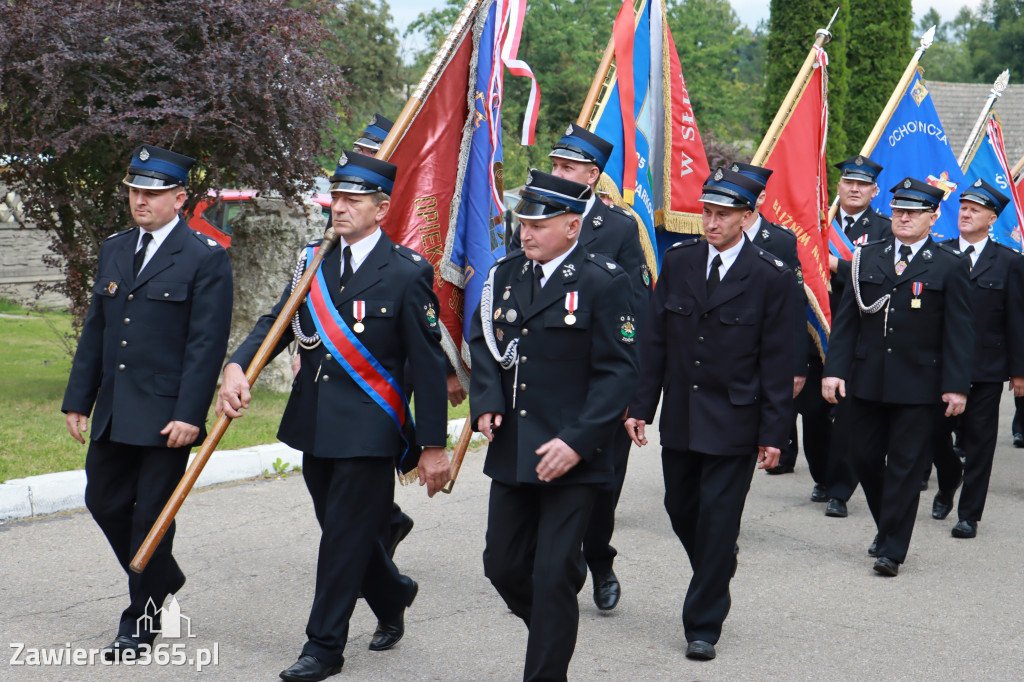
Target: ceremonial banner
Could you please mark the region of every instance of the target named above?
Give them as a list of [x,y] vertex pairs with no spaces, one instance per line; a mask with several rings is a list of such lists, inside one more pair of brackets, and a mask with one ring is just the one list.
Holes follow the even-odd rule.
[[[464,341],[468,332],[468,321],[479,302],[481,286],[491,265],[504,254],[502,221],[503,207],[500,174],[502,155],[500,115],[503,65],[532,78],[528,65],[518,59],[517,54],[525,8],[525,0],[485,0],[459,39],[452,58],[443,65],[428,91],[413,94],[423,103],[388,159],[398,167],[391,207],[382,226],[392,239],[421,253],[435,269],[434,288],[439,299],[442,345],[463,386],[468,387],[469,350]],[[524,125],[523,139],[532,139],[539,96],[534,79]]]
[[979,144],[965,161],[963,190],[979,178],[983,179],[1011,198],[1011,202],[1003,211],[991,228],[989,234],[993,240],[1019,251],[1022,247],[1021,236],[1021,226],[1024,222],[1024,212],[1017,189],[1013,182],[1005,152],[1000,122],[997,115],[992,111],[988,116],[985,132]]
[[959,205],[957,188],[963,189],[963,175],[948,141],[932,100],[918,69],[903,95],[896,109],[885,126],[877,144],[867,155],[885,168],[876,179],[880,192],[872,201],[873,208],[886,215],[890,214],[891,187],[909,176],[945,190],[946,194],[940,206],[940,214],[932,229],[932,235],[937,241],[958,236],[957,220]]
[[830,243],[823,217],[828,213],[827,170],[825,152],[828,113],[827,100],[827,55],[821,47],[816,47],[815,62],[810,78],[769,155],[762,165],[774,171],[766,189],[766,199],[760,209],[766,218],[793,231],[797,238],[797,248],[803,274],[803,282],[808,301],[807,314],[809,330],[823,356],[826,350],[831,318],[828,295],[829,266],[828,261]]
[[598,186],[599,191],[606,191],[617,204],[631,211],[637,219],[641,232],[641,242],[651,271],[658,272],[661,253],[681,238],[679,234],[701,235],[700,189],[710,172],[686,88],[674,42],[666,22],[664,0],[643,0],[634,15],[634,0],[625,0],[615,24],[615,82],[605,91],[587,128],[615,145]]

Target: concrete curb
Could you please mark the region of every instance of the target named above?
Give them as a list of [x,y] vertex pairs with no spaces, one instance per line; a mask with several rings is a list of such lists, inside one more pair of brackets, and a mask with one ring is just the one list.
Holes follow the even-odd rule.
[[[9,480],[0,484],[0,521],[36,517],[83,508],[86,479],[84,470],[74,470]],[[301,465],[302,453],[279,442],[231,451],[216,451],[197,480],[196,487],[204,487],[257,477],[267,472],[276,473],[275,463],[280,459],[282,471],[290,471]],[[449,421],[448,433],[453,441],[458,441],[465,419]],[[483,441],[484,437],[477,432],[472,439],[473,445]]]

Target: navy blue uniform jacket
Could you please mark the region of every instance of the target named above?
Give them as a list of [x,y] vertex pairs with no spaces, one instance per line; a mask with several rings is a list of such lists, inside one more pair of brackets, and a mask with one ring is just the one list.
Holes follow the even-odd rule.
[[792,295],[795,275],[772,255],[756,247],[744,235],[740,252],[709,300],[706,275],[709,247],[705,240],[684,241],[666,251],[660,277],[654,293],[648,323],[641,337],[639,351],[641,366],[640,386],[629,408],[629,416],[651,423],[664,390],[660,426],[661,445],[665,448],[714,455],[754,455],[759,445],[780,448],[788,441],[792,420],[792,384],[796,350],[793,345]]
[[[901,276],[896,275],[894,267],[895,237],[863,245],[859,280],[864,303],[869,306],[885,294],[892,295],[889,303],[875,314],[862,313],[857,304],[852,283],[845,290],[838,310],[835,314],[823,376],[846,379],[847,394],[865,400],[908,405],[939,404],[943,393],[953,392],[966,394],[970,391],[972,358],[975,346],[974,319],[970,304],[969,258],[928,238]],[[913,294],[914,282],[921,282],[920,297]]]
[[82,331],[61,410],[92,414],[91,438],[98,439],[106,434],[112,442],[165,448],[168,437],[159,433],[172,419],[200,427],[196,445],[206,438],[205,422],[225,354],[230,324],[233,295],[231,266],[226,251],[179,220],[135,281],[133,263],[140,227],[120,232],[103,241],[90,307]]
[[[498,349],[502,354],[513,339],[520,338],[518,366],[504,371],[487,349],[478,308],[472,322],[470,341],[472,363],[470,403],[474,428],[480,415],[493,411],[504,416],[489,446],[483,472],[503,484],[540,483],[535,470],[540,458],[534,451],[552,438],[560,438],[581,456],[582,461],[550,485],[611,482],[613,475],[613,454],[607,446],[614,428],[622,428],[621,418],[636,384],[636,329],[628,277],[617,264],[599,254],[589,253],[579,243],[550,277],[535,302],[530,302],[532,285],[531,262],[522,251],[515,251],[495,265],[492,320]],[[566,322],[566,294],[578,291],[578,307],[573,325]]]
[[[333,248],[320,265],[334,305],[350,328],[355,324],[353,302],[365,301],[364,331],[356,336],[400,386],[412,385],[416,400],[415,433],[408,427],[406,437],[411,448],[405,459],[415,465],[420,447],[445,446],[447,434],[445,358],[440,344],[439,305],[432,289],[433,269],[423,257],[406,247],[395,245],[383,232],[377,244],[341,291],[341,247]],[[296,449],[323,458],[380,457],[400,458],[404,447],[395,423],[381,407],[371,399],[321,343],[311,350],[300,349],[301,368],[294,380],[278,433],[279,440]],[[269,314],[263,316],[229,360],[247,368],[291,293],[290,282]],[[300,308],[301,329],[307,337],[316,330],[305,303]],[[290,324],[272,353],[276,356],[295,338]],[[408,358],[411,377],[404,376]]]

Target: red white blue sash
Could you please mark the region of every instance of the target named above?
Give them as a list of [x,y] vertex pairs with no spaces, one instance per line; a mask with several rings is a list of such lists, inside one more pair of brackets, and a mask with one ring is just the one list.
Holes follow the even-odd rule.
[[[405,447],[398,463],[399,473],[405,473],[416,465],[415,461],[407,470],[403,465],[409,448],[403,430],[407,420],[412,421],[406,398],[395,380],[362,343],[340,315],[330,298],[322,267],[319,267],[307,297],[307,307],[326,349],[336,358],[352,379],[390,416],[399,432]],[[307,263],[312,263],[318,247],[307,247]]]

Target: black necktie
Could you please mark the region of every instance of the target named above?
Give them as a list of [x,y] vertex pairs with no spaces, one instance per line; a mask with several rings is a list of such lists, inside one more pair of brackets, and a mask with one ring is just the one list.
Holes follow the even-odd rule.
[[532,287],[531,302],[535,301],[538,297],[542,288],[541,281],[543,277],[543,269],[541,263],[535,263],[533,270],[533,278]]
[[911,246],[906,245],[902,245],[899,250],[900,255],[900,259],[896,264],[895,269],[898,276],[902,275],[909,263],[912,252]]
[[845,227],[844,231],[848,235],[854,223],[854,218],[848,215],[844,217]]
[[974,265],[974,261],[972,255],[975,251],[973,244],[967,247],[967,248],[963,250],[963,254],[969,258],[970,269],[973,270]]
[[143,232],[141,246],[135,254],[133,264],[133,275],[137,278],[145,260],[146,253],[149,245],[153,238],[152,234],[148,232]]
[[720,276],[719,267],[721,266],[722,262],[720,255],[716,254],[712,260],[711,267],[707,280],[707,294],[709,299],[720,282]]
[[351,278],[353,273],[351,261],[351,246],[345,246],[342,253],[343,257],[343,269],[340,280],[341,286],[343,288]]

